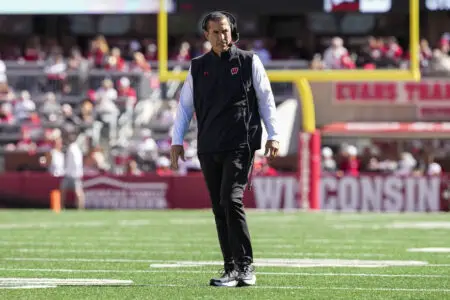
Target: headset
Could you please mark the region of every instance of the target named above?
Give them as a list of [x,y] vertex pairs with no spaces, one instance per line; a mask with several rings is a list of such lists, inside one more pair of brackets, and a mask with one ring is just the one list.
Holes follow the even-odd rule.
[[[202,28],[204,31],[208,31],[208,23],[211,19],[212,15],[216,13],[221,13],[227,18],[230,25],[232,42],[237,43],[239,40],[239,33],[237,29],[237,21],[235,17],[230,13],[226,11],[214,11],[207,14],[203,19],[202,24]],[[251,115],[250,108],[249,99],[247,91],[247,87],[243,79],[242,75],[242,71],[240,73],[239,71],[241,83],[244,90],[246,101],[248,119],[246,121],[244,117],[244,120],[247,137],[247,145],[250,155],[251,149],[249,138],[249,134]],[[255,155],[253,155],[252,160],[249,159],[247,168],[249,171],[248,178],[249,176],[248,185],[248,190],[251,190],[252,186],[251,178],[251,174],[253,171],[254,159]],[[242,65],[239,56],[237,57],[240,69],[242,70]]]

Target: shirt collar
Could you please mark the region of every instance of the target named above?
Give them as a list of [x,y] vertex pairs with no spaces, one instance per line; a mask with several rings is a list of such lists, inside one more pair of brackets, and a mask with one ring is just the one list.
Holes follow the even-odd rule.
[[218,55],[217,56],[211,48],[210,53],[210,55],[214,57],[215,58],[222,60],[230,60],[236,57],[237,55],[237,48],[233,43],[230,48],[226,51],[222,53],[220,57]]

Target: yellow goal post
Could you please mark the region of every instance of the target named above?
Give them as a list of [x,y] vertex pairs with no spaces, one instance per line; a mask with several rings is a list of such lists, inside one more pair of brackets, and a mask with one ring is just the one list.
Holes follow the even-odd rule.
[[[300,102],[302,115],[302,127],[304,132],[308,133],[312,133],[316,131],[315,111],[313,97],[309,82],[350,81],[419,81],[421,77],[419,62],[419,0],[409,0],[409,28],[410,42],[409,46],[410,58],[409,70],[331,70],[327,71],[305,70],[268,70],[267,73],[271,82],[292,82],[296,87],[299,94],[298,98]],[[159,70],[159,77],[161,82],[166,82],[170,80],[176,80],[183,81],[187,75],[187,71],[180,71],[174,72],[168,70],[168,16],[166,8],[166,0],[160,0],[160,8],[157,19],[158,33],[157,39]]]

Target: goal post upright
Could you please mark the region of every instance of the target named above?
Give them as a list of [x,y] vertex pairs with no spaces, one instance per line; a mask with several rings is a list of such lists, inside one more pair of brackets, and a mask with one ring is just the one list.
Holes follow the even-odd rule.
[[[315,111],[313,96],[309,82],[355,81],[419,81],[421,77],[419,57],[419,0],[409,0],[409,31],[410,41],[409,45],[410,63],[408,70],[333,70],[329,71],[313,70],[268,70],[267,74],[271,82],[292,82],[295,86],[298,94],[301,107],[302,132],[310,135],[319,134],[316,128]],[[187,76],[187,71],[180,71],[174,72],[168,70],[168,16],[166,6],[166,0],[160,0],[160,5],[157,20],[157,30],[158,62],[159,78],[161,82],[166,82],[170,80],[176,80],[183,81]],[[320,143],[318,148],[316,136],[313,145],[310,149],[315,151],[309,154],[310,160],[309,166],[301,166],[310,168],[309,175],[309,205],[310,209],[320,209],[319,191],[320,173]],[[298,174],[302,174],[299,169]]]

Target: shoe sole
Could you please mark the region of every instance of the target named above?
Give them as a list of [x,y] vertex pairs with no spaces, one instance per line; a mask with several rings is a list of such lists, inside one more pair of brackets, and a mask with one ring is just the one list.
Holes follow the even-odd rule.
[[242,287],[247,286],[252,286],[256,284],[256,277],[254,274],[251,279],[247,280],[239,280],[238,285],[238,286]]
[[210,285],[212,286],[219,287],[234,287],[238,286],[239,283],[236,279],[235,281],[225,282],[226,283],[214,281],[210,281]]

